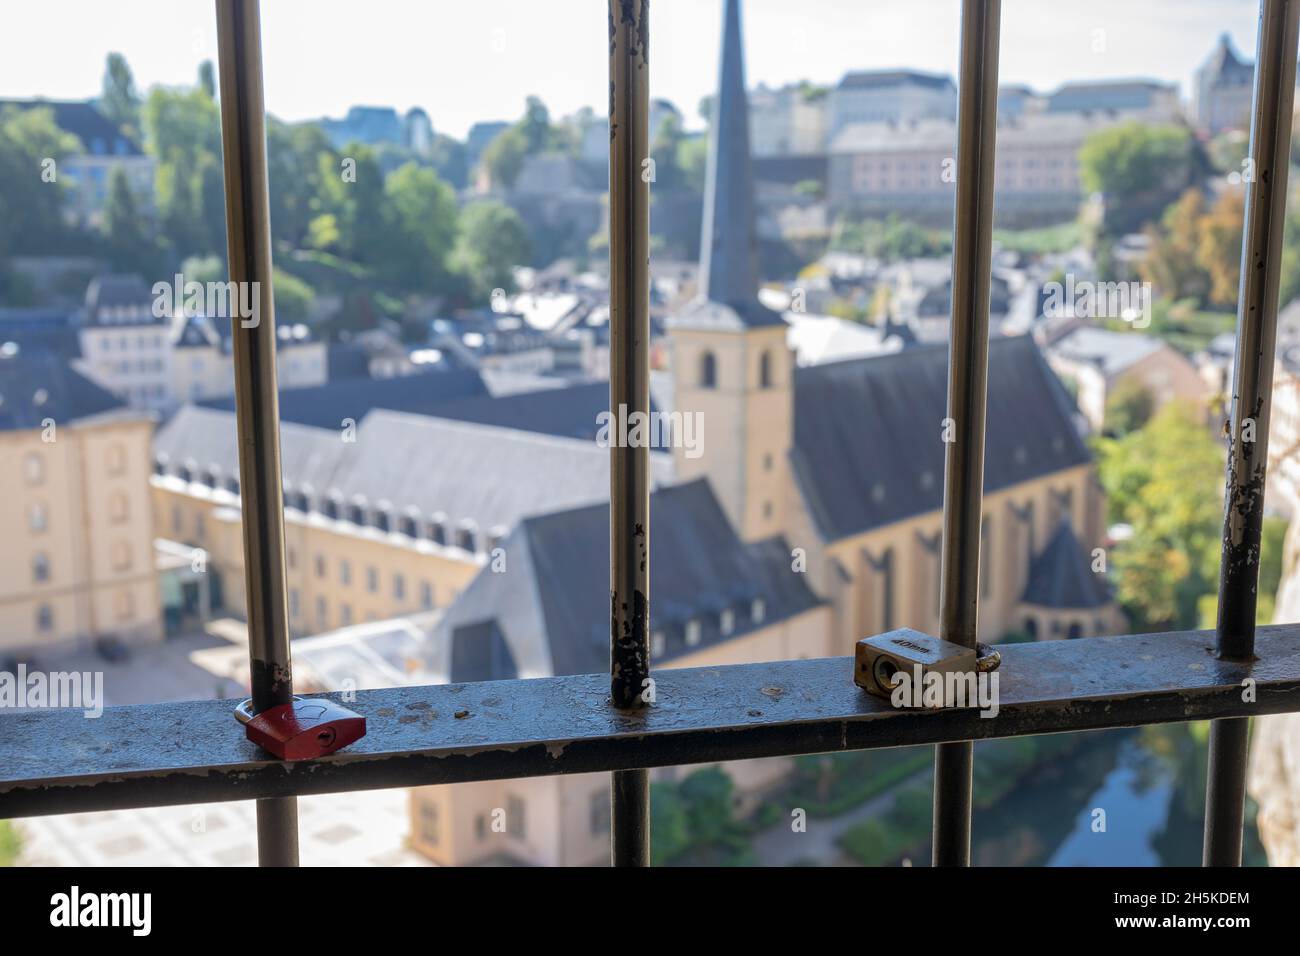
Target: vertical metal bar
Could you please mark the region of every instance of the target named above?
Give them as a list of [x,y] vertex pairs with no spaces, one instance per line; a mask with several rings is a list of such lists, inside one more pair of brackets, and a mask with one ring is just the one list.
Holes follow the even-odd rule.
[[[216,0],[229,274],[239,301],[249,308],[232,308],[232,328],[251,682],[254,709],[258,711],[292,701],[292,679],[288,625],[276,362],[276,341],[272,288],[272,263],[264,103],[258,0]],[[259,863],[264,866],[294,866],[298,865],[297,802],[293,797],[257,800]]]
[[[953,249],[948,401],[951,436],[945,447],[944,527],[941,578],[941,637],[968,647],[976,646],[984,457],[994,172],[1000,17],[1000,0],[964,0],[962,10],[956,193]],[[969,865],[973,745],[970,741],[939,745],[936,749],[932,862],[936,865]]]
[[[1300,3],[1295,0],[1263,0],[1260,10],[1250,150],[1253,175],[1247,176],[1233,389],[1230,417],[1217,630],[1217,655],[1222,660],[1254,661],[1255,621],[1276,336],[1280,270],[1287,187]],[[1248,723],[1246,717],[1213,721],[1210,738],[1203,861],[1205,865],[1240,865],[1241,855]]]
[[[610,254],[610,410],[622,420],[635,413],[649,415],[649,183],[642,166],[649,154],[648,0],[609,0],[610,150],[609,156]],[[622,709],[644,707],[645,682],[649,675],[649,446],[621,447],[615,442],[611,448],[610,489],[611,541],[611,704]],[[611,792],[612,863],[616,866],[644,866],[649,864],[649,792],[647,770],[614,771]]]

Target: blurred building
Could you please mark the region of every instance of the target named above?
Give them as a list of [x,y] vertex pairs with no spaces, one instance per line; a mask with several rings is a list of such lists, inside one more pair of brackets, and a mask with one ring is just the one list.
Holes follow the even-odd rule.
[[826,147],[830,95],[828,90],[805,83],[773,88],[761,84],[749,93],[751,147],[754,157],[825,154]]
[[1081,114],[1107,114],[1121,120],[1135,120],[1152,123],[1172,123],[1182,121],[1183,115],[1177,85],[1139,78],[1096,81],[1079,81],[1066,83],[1046,97],[1045,111],[1050,114],[1072,113]]
[[76,136],[83,151],[64,158],[57,169],[58,181],[69,183],[71,188],[68,215],[77,226],[97,227],[101,224],[112,173],[119,169],[123,171],[141,212],[148,218],[154,214],[154,182],[156,163],[133,138],[102,113],[92,101],[55,101],[39,100],[0,100],[0,112],[10,107],[21,110],[48,109],[59,129]]
[[[956,123],[948,119],[927,119],[910,122],[872,122],[847,125],[833,138],[830,148],[828,199],[833,211],[879,217],[892,213],[937,225],[951,221],[955,190]],[[999,123],[997,135],[996,178],[996,214],[1000,224],[1022,226],[1047,225],[1073,219],[1083,198],[1078,159],[1079,148],[1091,134],[1121,120],[1116,114],[1031,113]]]
[[0,515],[0,626],[0,655],[23,657],[107,637],[129,644],[159,640],[162,634],[159,588],[154,571],[149,486],[151,417],[127,409],[119,399],[79,374],[55,354],[0,344],[0,493],[6,504]]
[[1152,413],[1172,401],[1184,402],[1205,411],[1212,391],[1192,362],[1179,351],[1158,338],[1133,331],[1114,331],[1093,327],[1078,327],[1058,338],[1046,350],[1050,365],[1062,378],[1073,385],[1078,406],[1095,432],[1100,433],[1104,428],[1108,399],[1126,390],[1147,395]]
[[1212,136],[1231,130],[1249,130],[1253,95],[1254,66],[1252,62],[1241,58],[1234,49],[1229,34],[1223,33],[1209,58],[1195,73],[1192,109],[1193,122],[1197,129]]
[[828,134],[832,139],[845,128],[855,124],[903,124],[921,120],[935,119],[956,120],[957,92],[951,77],[912,70],[851,71],[830,91],[828,107]]

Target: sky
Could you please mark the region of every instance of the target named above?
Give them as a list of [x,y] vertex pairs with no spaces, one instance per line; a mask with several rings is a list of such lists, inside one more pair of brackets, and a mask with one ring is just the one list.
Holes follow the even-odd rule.
[[[606,3],[597,0],[262,0],[266,108],[284,120],[342,116],[351,105],[422,106],[438,131],[462,138],[473,122],[517,118],[527,95],[539,95],[557,117],[588,105],[603,114],[607,86]],[[1243,56],[1254,58],[1258,0],[1003,0],[1000,80],[1047,91],[1068,80],[1144,76],[1177,83],[1188,97],[1192,74],[1225,31]],[[0,98],[86,99],[99,91],[107,52],[124,53],[140,87],[193,84],[199,61],[216,58],[213,0],[65,0],[57,5],[0,0]],[[833,85],[847,70],[901,67],[956,74],[960,12],[958,0],[746,0],[743,11],[749,84],[777,85],[803,79]],[[698,126],[697,104],[716,84],[722,0],[652,0],[650,42],[652,96],[669,98]]]

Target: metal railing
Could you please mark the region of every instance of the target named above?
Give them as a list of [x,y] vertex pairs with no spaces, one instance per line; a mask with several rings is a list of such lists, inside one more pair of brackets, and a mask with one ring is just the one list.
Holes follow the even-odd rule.
[[[649,673],[649,502],[646,448],[611,450],[611,674],[358,692],[350,707],[370,718],[370,735],[343,752],[293,765],[272,760],[243,738],[225,700],[110,708],[95,722],[62,710],[7,716],[0,727],[0,817],[256,798],[261,864],[297,863],[297,795],[595,771],[612,771],[612,858],[615,865],[647,865],[650,845],[648,767],[936,743],[934,863],[969,864],[973,740],[1212,718],[1204,863],[1240,864],[1248,716],[1300,710],[1300,626],[1266,628],[1256,641],[1254,620],[1287,161],[1297,42],[1297,0],[1263,0],[1250,147],[1258,175],[1248,183],[1216,655],[1207,655],[1210,632],[1094,638],[1003,647],[998,718],[982,719],[976,710],[901,711],[858,690],[848,657],[659,672],[653,706],[643,692]],[[217,0],[231,280],[260,283],[261,324],[233,329],[252,686],[257,706],[286,702],[293,691],[287,626],[265,139],[257,0]],[[948,411],[957,438],[946,446],[941,626],[943,638],[971,647],[976,642],[1000,0],[967,0],[963,3]],[[611,407],[648,411],[648,184],[640,174],[648,149],[648,3],[610,0]],[[416,704],[442,714],[469,710],[477,719],[406,723],[386,717]],[[1255,700],[1243,701],[1241,681],[1255,680]],[[1241,439],[1245,419],[1253,420],[1253,442]]]

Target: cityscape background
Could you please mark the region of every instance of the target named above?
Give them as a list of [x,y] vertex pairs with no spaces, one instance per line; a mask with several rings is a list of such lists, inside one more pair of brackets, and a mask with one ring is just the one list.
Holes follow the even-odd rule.
[[[607,667],[608,458],[598,435],[609,371],[606,22],[593,4],[344,5],[263,4],[289,608],[299,692],[597,672]],[[652,402],[673,424],[652,450],[652,658],[667,667],[845,655],[859,637],[906,626],[937,634],[958,31],[957,2],[856,4],[656,0],[651,41]],[[60,31],[26,8],[8,13],[0,50],[0,499],[0,669],[104,670],[109,705],[245,694],[247,643],[231,342],[238,316],[219,288],[227,275],[219,107],[210,3],[136,3],[121,11],[78,3]],[[1257,5],[1247,2],[1036,4],[1004,3],[980,628],[987,641],[1057,640],[1213,626],[1222,503],[1224,398],[1231,379]],[[981,742],[975,768],[975,862],[1019,865],[1182,864],[1199,860],[1205,725]],[[652,794],[657,864],[885,865],[928,859],[930,748],[656,770]],[[303,799],[306,863],[584,865],[608,859],[608,778],[600,774]],[[249,806],[233,804],[0,822],[0,863],[253,863]],[[1286,230],[1259,620],[1300,618],[1294,515],[1300,489],[1300,208],[1290,202]],[[1290,716],[1256,721],[1247,862],[1300,863],[1300,834],[1283,811],[1299,790]]]

